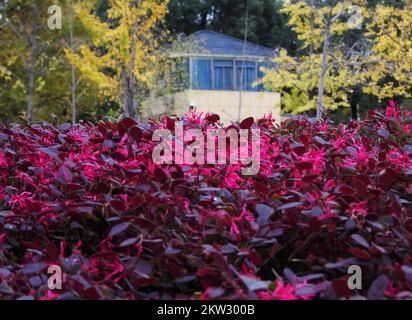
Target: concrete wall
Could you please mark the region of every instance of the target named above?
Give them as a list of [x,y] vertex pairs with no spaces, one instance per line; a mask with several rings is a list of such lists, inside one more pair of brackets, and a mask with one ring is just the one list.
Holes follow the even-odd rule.
[[[188,112],[190,103],[193,102],[196,106],[197,110],[201,112],[212,112],[218,114],[223,122],[227,123],[238,120],[239,110],[239,91],[195,90],[187,90],[168,97],[152,98],[145,102],[143,117],[155,117],[165,114],[173,114],[181,116]],[[256,119],[266,114],[272,113],[275,119],[280,121],[280,94],[268,92],[254,92],[246,91],[242,93],[242,104],[240,120],[244,119],[251,116]]]
[[[191,101],[194,103],[198,111],[207,112],[212,112],[220,115],[222,122],[238,121],[239,109],[239,91],[195,90],[188,90],[175,95],[174,103],[175,109],[175,113],[180,116],[187,112]],[[242,104],[240,121],[247,117],[253,116],[255,119],[261,117],[265,114],[272,113],[277,120],[280,120],[280,94],[268,92],[254,92],[246,91],[242,93]]]

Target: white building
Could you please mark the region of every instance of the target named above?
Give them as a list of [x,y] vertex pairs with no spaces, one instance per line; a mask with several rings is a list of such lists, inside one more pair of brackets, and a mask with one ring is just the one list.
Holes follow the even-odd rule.
[[189,78],[186,88],[169,99],[169,105],[171,100],[172,107],[166,107],[164,98],[162,102],[151,102],[152,115],[159,114],[163,110],[170,110],[180,116],[187,112],[190,104],[194,103],[198,111],[215,113],[220,115],[222,121],[241,120],[252,115],[255,119],[271,112],[276,119],[280,120],[280,94],[264,91],[263,86],[256,86],[255,82],[263,76],[260,67],[270,65],[271,59],[277,54],[275,50],[218,33],[210,31],[199,31],[193,35],[194,40],[202,47],[195,51],[200,53],[187,53],[181,54],[184,58]]

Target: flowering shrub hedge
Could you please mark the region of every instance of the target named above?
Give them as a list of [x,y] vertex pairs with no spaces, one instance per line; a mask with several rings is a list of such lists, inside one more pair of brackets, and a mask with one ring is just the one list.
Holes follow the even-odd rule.
[[[85,123],[73,127],[69,125],[0,126],[0,299],[170,299],[335,299],[339,298],[400,299],[412,298],[412,115],[401,113],[392,102],[384,114],[372,110],[366,120],[337,125],[325,120],[317,122],[303,116],[288,119],[278,126],[269,116],[254,123],[249,119],[230,127],[257,128],[261,129],[261,165],[259,175],[241,177],[239,165],[199,166],[153,165],[151,152],[156,144],[151,138],[154,129],[165,128],[173,130],[175,120],[164,116],[161,122],[138,123],[127,117],[119,123],[101,122],[96,125]],[[185,128],[209,128],[217,126],[218,117],[193,113],[184,117]],[[48,265],[60,265],[64,273],[62,290],[48,290]],[[349,265],[359,265],[362,270],[362,290],[349,290],[347,285]]]

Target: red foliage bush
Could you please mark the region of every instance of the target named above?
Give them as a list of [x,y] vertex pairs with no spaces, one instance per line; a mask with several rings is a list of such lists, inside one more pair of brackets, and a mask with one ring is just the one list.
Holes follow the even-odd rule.
[[[410,299],[412,286],[412,118],[410,113],[403,115],[392,103],[384,114],[374,111],[363,121],[337,125],[325,120],[317,122],[302,116],[288,119],[277,127],[269,116],[250,125],[261,130],[261,169],[256,176],[241,176],[239,165],[199,166],[153,165],[151,152],[156,143],[151,141],[152,132],[159,128],[174,128],[174,120],[166,117],[160,122],[138,123],[128,117],[119,123],[101,122],[96,125],[85,123],[73,127],[67,123],[57,127],[48,124],[0,126],[0,299],[172,299],[306,299],[367,298]],[[47,288],[48,265],[60,265],[64,273],[63,289],[54,291]],[[185,128],[208,128],[217,126],[215,116],[203,118],[198,113],[184,116]],[[347,286],[349,264],[362,267],[363,289],[350,291]]]

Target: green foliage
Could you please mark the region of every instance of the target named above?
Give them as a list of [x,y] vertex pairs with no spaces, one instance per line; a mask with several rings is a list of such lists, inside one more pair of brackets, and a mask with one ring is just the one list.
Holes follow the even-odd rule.
[[[297,56],[290,55],[286,50],[281,50],[279,56],[275,58],[276,68],[265,70],[264,84],[266,89],[282,93],[283,110],[287,112],[300,113],[319,108],[320,103],[331,111],[344,107],[351,107],[353,117],[357,116],[359,110],[365,115],[364,105],[369,106],[379,102],[385,102],[390,98],[408,98],[412,96],[412,56],[411,29],[411,0],[393,1],[389,4],[382,4],[382,1],[375,6],[365,0],[341,2],[337,1],[295,1],[284,6],[281,11],[289,15],[288,25],[297,33],[301,45]],[[354,29],[347,23],[350,16],[347,11],[353,5],[359,6],[362,18],[360,30]],[[350,112],[335,113],[339,118]]]
[[[31,50],[30,34],[31,36],[32,8],[29,1],[10,0],[0,7],[0,16],[2,17],[0,25],[0,40],[2,47],[0,54],[0,117],[1,122],[24,121],[27,108],[29,73],[29,65]],[[35,66],[35,89],[33,98],[34,116],[34,121],[52,121],[54,113],[62,123],[70,120],[71,116],[70,106],[71,102],[71,92],[70,88],[71,78],[70,65],[64,54],[63,48],[69,46],[69,19],[63,20],[62,29],[51,30],[46,26],[49,15],[47,9],[50,4],[43,1],[37,1],[39,7],[38,30],[35,38],[37,43]],[[85,83],[78,83],[78,104],[85,109],[94,109],[96,92],[91,86]],[[73,26],[75,41],[80,43],[85,35],[85,31],[79,21],[74,21]],[[56,1],[55,3],[62,7],[63,14],[68,13],[73,1]]]
[[274,48],[279,47],[287,48],[291,53],[295,52],[297,44],[295,33],[286,25],[288,16],[278,10],[282,7],[282,1],[276,0],[174,0],[170,0],[169,13],[166,18],[168,28],[175,33],[183,33],[187,35],[191,34],[199,30],[206,29],[224,33],[239,38],[244,38],[244,30],[246,16],[248,11],[249,26],[248,40],[263,45]]
[[[278,58],[278,68],[267,72],[265,79],[266,88],[280,92],[286,112],[311,112],[316,106],[320,76],[324,26],[321,19],[328,7],[338,7],[343,1],[313,1],[317,8],[315,26],[310,26],[310,12],[303,5],[312,1],[249,0],[170,0],[166,17],[167,32],[163,25],[158,28],[145,28],[143,22],[138,33],[134,67],[129,67],[133,53],[131,42],[134,38],[130,20],[127,16],[133,9],[126,0],[58,0],[51,2],[39,0],[9,0],[0,2],[0,122],[25,122],[28,107],[30,75],[34,75],[34,91],[32,95],[34,121],[53,121],[55,115],[61,123],[72,119],[72,91],[75,84],[77,119],[94,121],[108,115],[116,119],[124,102],[124,85],[121,78],[122,65],[126,65],[126,72],[134,84],[132,88],[134,103],[143,105],[142,99],[172,95],[188,83],[187,69],[179,58],[169,59],[170,52],[192,49],[196,45],[189,39],[183,41],[179,34],[188,35],[202,29],[213,30],[243,39],[246,16],[249,23],[248,40],[266,46],[285,49]],[[345,24],[350,15],[346,10],[331,28],[331,44],[327,61],[324,104],[335,110],[333,115],[340,119],[347,117],[350,110],[363,116],[371,105],[385,104],[389,97],[406,103],[412,97],[411,0],[372,0],[362,1],[365,18],[362,29],[348,29]],[[48,7],[57,3],[63,10],[63,30],[51,30],[47,29]],[[162,22],[167,8],[156,6],[165,1],[145,0],[154,11],[155,19],[147,23]],[[36,40],[34,64],[30,65],[33,41],[31,37]],[[356,49],[351,60],[346,59],[352,47]],[[38,18],[33,15],[34,4],[39,8]],[[77,14],[71,15],[73,8],[77,8]],[[74,83],[72,66],[75,66]],[[169,43],[164,49],[164,39]],[[36,29],[33,37],[33,25]]]

